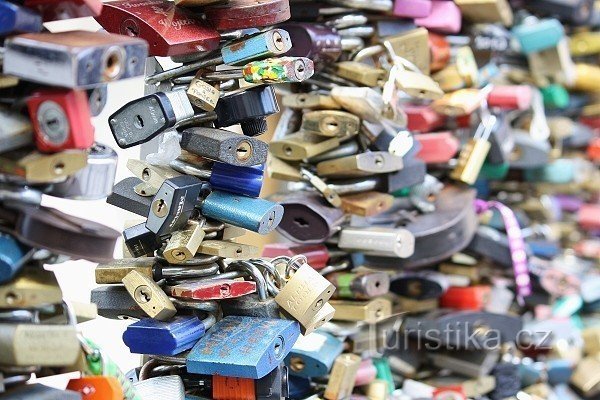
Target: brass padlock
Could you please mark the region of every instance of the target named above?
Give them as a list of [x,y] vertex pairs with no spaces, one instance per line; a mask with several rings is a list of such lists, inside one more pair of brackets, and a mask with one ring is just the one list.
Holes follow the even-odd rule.
[[364,321],[368,323],[374,323],[391,315],[392,311],[392,304],[390,300],[386,298],[381,297],[366,301],[331,300],[330,304],[334,307],[335,311],[334,320],[345,321]]
[[341,207],[346,213],[358,215],[366,217],[377,215],[388,210],[392,207],[395,198],[390,194],[371,191],[365,192],[347,195],[341,197],[342,203]]
[[597,354],[593,356],[589,356],[581,360],[577,365],[571,377],[571,384],[581,391],[585,397],[591,397],[600,393],[600,358]]
[[332,368],[329,378],[323,397],[328,400],[342,400],[350,398],[354,387],[355,378],[361,363],[361,357],[355,354],[345,353],[337,357]]
[[374,87],[379,86],[385,74],[385,70],[368,65],[360,62],[352,61],[344,61],[342,62],[338,62],[335,66],[335,71],[338,76],[365,86]]
[[316,166],[318,175],[323,177],[338,178],[349,178],[367,176],[398,171],[403,168],[403,159],[386,151],[372,151],[320,162]]
[[44,306],[55,304],[60,304],[62,301],[62,292],[54,273],[35,266],[36,267],[26,268],[13,280],[0,286],[0,309],[31,308],[38,308]]
[[217,104],[220,96],[220,92],[218,88],[203,80],[202,75],[204,71],[200,70],[190,83],[187,92],[188,98],[193,105],[205,111],[213,111]]
[[499,22],[506,26],[511,26],[513,23],[514,16],[510,5],[507,0],[455,0],[455,2],[460,9],[463,17],[476,23],[494,23]]
[[284,161],[276,157],[272,154],[269,154],[267,162],[267,170],[270,178],[278,180],[283,180],[287,181],[298,182],[303,180],[300,170],[299,165],[292,164]]
[[323,110],[319,111],[310,111],[303,114],[301,129],[309,133],[321,136],[342,138],[348,138],[357,135],[360,129],[360,119],[356,116],[348,112],[331,110]]
[[198,248],[198,253],[212,255],[224,258],[229,258],[239,260],[244,260],[258,257],[260,254],[259,248],[255,246],[243,244],[222,240],[204,240]]
[[282,97],[282,106],[294,109],[306,109],[317,110],[321,109],[330,110],[340,109],[341,107],[331,96],[314,93],[301,93],[297,94],[288,94]]
[[175,232],[171,235],[163,252],[163,256],[169,263],[174,264],[185,263],[185,261],[192,259],[198,250],[206,234],[203,229],[204,221],[189,220],[185,228]]
[[139,271],[132,270],[124,277],[122,281],[129,294],[149,317],[159,320],[167,320],[173,317],[177,312],[172,302],[158,284],[149,277],[142,275]]
[[34,151],[19,149],[0,155],[0,173],[15,175],[24,179],[29,183],[51,183],[60,181],[82,169],[87,165],[88,155],[86,151],[80,150],[65,150],[57,153],[49,154],[44,154]]
[[284,137],[284,138],[270,142],[269,150],[276,157],[286,160],[298,161],[309,158],[333,149],[339,146],[341,141],[336,137],[326,138],[322,136],[300,131]]

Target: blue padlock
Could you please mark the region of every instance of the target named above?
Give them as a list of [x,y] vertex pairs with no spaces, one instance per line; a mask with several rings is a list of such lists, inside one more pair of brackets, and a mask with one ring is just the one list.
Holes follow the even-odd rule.
[[42,28],[42,19],[40,15],[29,9],[6,1],[0,0],[0,36],[15,33],[41,32]]
[[215,319],[211,316],[203,320],[201,320],[194,316],[177,316],[168,321],[161,321],[150,318],[144,318],[128,326],[123,335],[123,341],[129,348],[131,353],[144,354],[167,355],[175,355],[192,348],[194,345],[214,323]]
[[553,359],[546,362],[548,381],[551,385],[568,384],[571,378],[573,371],[573,365],[571,361],[564,359]]
[[559,244],[548,240],[528,240],[527,242],[531,249],[533,256],[542,258],[547,259],[552,259],[556,257],[562,253],[562,249]]
[[239,166],[218,162],[213,164],[210,180],[210,184],[216,189],[246,196],[253,197],[258,197],[262,188],[264,171],[264,164],[249,167]]
[[311,379],[293,375],[289,375],[288,379],[289,389],[289,398],[293,400],[298,399],[303,399],[309,396],[311,392]]
[[512,32],[513,36],[518,42],[523,53],[528,54],[539,52],[557,46],[560,40],[565,37],[565,33],[563,25],[556,19],[546,19],[533,22],[528,21],[520,25],[513,27]]
[[215,375],[256,379],[260,379],[276,368],[284,359],[290,351],[300,334],[300,327],[298,322],[290,320],[239,316],[227,316],[216,323],[214,327],[198,341],[186,358],[187,371],[194,374]]
[[286,358],[285,362],[289,369],[290,375],[296,375],[309,378],[312,377],[322,377],[328,374],[337,356],[341,354],[343,350],[343,342],[327,332],[316,331],[309,335],[301,337],[296,343]]
[[20,262],[24,255],[23,250],[18,242],[11,235],[4,233],[0,233],[0,284],[10,281],[19,271],[21,267]]
[[558,184],[564,184],[574,181],[576,173],[576,164],[573,159],[557,159],[542,167],[525,170],[525,179],[530,182],[544,182]]
[[214,191],[206,197],[201,206],[201,213],[205,216],[211,218],[239,227],[261,234],[266,234],[274,230],[279,224],[283,216],[283,207],[279,204],[260,198],[251,198],[220,191]]

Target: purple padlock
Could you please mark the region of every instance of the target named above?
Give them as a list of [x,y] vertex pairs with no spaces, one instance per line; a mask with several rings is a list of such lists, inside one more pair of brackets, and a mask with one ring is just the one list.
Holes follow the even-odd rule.
[[432,10],[432,0],[395,0],[393,11],[393,14],[396,16],[408,18],[421,18],[428,17]]
[[452,1],[432,0],[431,3],[432,7],[431,12],[427,17],[417,18],[414,21],[416,25],[438,32],[451,34],[460,32],[462,19],[460,10],[456,4]]
[[342,51],[341,44],[341,38],[333,29],[323,25],[297,22],[286,22],[278,26],[289,33],[293,46],[286,54],[286,56],[301,57],[306,57],[311,59],[314,63],[315,70],[321,69],[327,65],[335,62],[340,56]]

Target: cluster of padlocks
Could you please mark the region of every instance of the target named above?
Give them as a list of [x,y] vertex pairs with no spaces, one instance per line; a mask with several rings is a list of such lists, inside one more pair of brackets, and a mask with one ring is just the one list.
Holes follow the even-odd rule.
[[[0,0],[1,73],[0,78],[0,399],[173,400],[325,399],[329,400],[506,399],[529,400],[593,399],[600,395],[600,71],[600,2],[592,0],[167,0]],[[143,159],[122,160],[133,176],[114,182],[118,153],[96,141],[91,119],[105,108],[109,82],[144,76],[145,95],[118,107],[107,120],[116,147],[145,149]],[[112,259],[118,232],[42,205],[42,195],[79,200],[101,199],[137,216],[123,230],[123,258]],[[96,316],[131,321],[121,338],[132,354],[140,355],[140,366],[124,374],[104,350],[80,334],[76,324]],[[97,262],[91,308],[64,301],[54,273],[43,268],[72,258]],[[47,32],[43,22],[93,16],[106,32]],[[63,390],[33,382],[31,378],[78,371]],[[259,247],[245,233],[276,236],[275,242]],[[280,188],[275,195],[260,197],[266,175]]]

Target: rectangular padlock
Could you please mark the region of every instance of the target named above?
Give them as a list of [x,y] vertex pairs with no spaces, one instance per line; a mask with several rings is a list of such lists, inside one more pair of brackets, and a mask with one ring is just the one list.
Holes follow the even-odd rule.
[[307,378],[316,377],[324,377],[330,372],[335,360],[342,352],[344,348],[344,342],[329,333],[316,331],[307,336],[303,336],[298,339],[287,356],[285,362],[289,369],[290,374]]
[[167,289],[167,293],[174,297],[185,299],[206,301],[213,300],[220,300],[230,298],[234,298],[250,294],[256,292],[256,283],[251,281],[236,280],[228,279],[210,279],[203,281],[198,281],[186,282],[171,286]]
[[38,12],[42,15],[44,22],[62,20],[75,18],[94,17],[101,14],[103,4],[101,0],[24,0],[23,5]]
[[274,258],[280,256],[284,256],[291,257],[302,254],[306,257],[308,263],[313,269],[318,270],[322,269],[326,266],[329,259],[329,253],[327,247],[321,244],[311,245],[302,245],[290,243],[269,243],[264,246],[260,257]]
[[328,400],[340,400],[349,398],[353,390],[356,375],[360,366],[361,359],[358,355],[347,353],[337,357],[334,363],[323,397]]
[[342,203],[341,208],[347,213],[366,217],[378,215],[390,209],[393,205],[394,197],[390,194],[373,191],[366,192],[346,195],[341,197]]
[[423,133],[431,132],[445,125],[446,121],[446,117],[444,115],[436,113],[430,106],[410,105],[406,105],[404,109],[407,115],[407,129],[411,131],[415,131]]
[[341,108],[339,104],[336,103],[331,96],[315,93],[301,93],[295,94],[287,94],[282,97],[282,106],[294,109],[327,110],[336,110]]
[[5,17],[0,25],[0,35],[5,36],[10,34],[30,32],[40,32],[42,29],[42,20],[41,16],[32,10],[9,2],[4,1],[0,3],[0,14],[4,15]]
[[27,104],[34,131],[34,137],[37,148],[42,152],[56,152],[71,149],[88,149],[94,142],[94,128],[91,123],[91,113],[86,92],[79,90],[50,90],[46,89],[34,92],[27,100]]
[[[189,54],[201,51],[212,51],[219,47],[220,35],[205,22],[198,18],[194,18],[193,14],[180,7],[176,7],[174,3],[162,0],[126,0],[113,2],[104,5],[102,14],[95,19],[109,32],[117,34],[125,34],[143,39],[152,45],[149,50],[149,56],[172,56]],[[140,58],[140,65],[144,66],[141,61],[145,58]]]
[[384,78],[385,70],[362,63],[353,61],[345,61],[335,64],[335,70],[337,76],[357,83],[364,86],[375,87],[379,86],[381,80]]
[[220,96],[220,92],[217,85],[211,84],[202,80],[202,73],[200,70],[195,77],[191,81],[187,90],[187,95],[191,103],[195,106],[205,111],[213,111],[217,104]]
[[431,0],[431,11],[428,16],[424,17],[416,18],[414,22],[418,26],[423,27],[438,32],[450,34],[460,32],[462,24],[462,17],[461,12],[457,5],[453,2],[441,0]]
[[148,47],[146,42],[135,38],[98,32],[72,31],[57,33],[37,33],[18,35],[7,39],[5,43],[5,55],[3,65],[3,72],[27,80],[43,84],[72,88],[89,88],[103,83],[141,76],[144,72],[144,61],[147,57]]
[[362,272],[358,273],[350,272],[336,272],[325,276],[336,288],[335,298],[362,300],[367,300],[387,294],[390,288],[390,279],[388,274],[381,272]]
[[161,288],[150,278],[134,270],[128,273],[123,279],[123,283],[127,291],[134,300],[149,317],[159,320],[167,320],[174,316],[177,312],[173,304],[169,299]]
[[203,229],[203,221],[190,220],[183,229],[174,232],[169,239],[166,246],[163,251],[163,256],[169,263],[176,264],[183,263],[188,260],[192,259],[197,252],[202,243],[206,233]]
[[300,131],[286,136],[282,139],[271,141],[269,148],[270,152],[275,156],[284,160],[297,161],[312,157],[333,149],[339,146],[341,141],[336,137],[329,138],[307,132]]
[[203,254],[214,255],[223,258],[227,258],[241,260],[245,260],[258,257],[260,253],[259,248],[255,246],[238,243],[222,240],[205,240],[200,245],[197,252]]
[[301,129],[311,134],[328,137],[335,137],[343,139],[358,135],[360,127],[360,119],[356,116],[346,112],[331,110],[324,110],[320,111],[311,111],[303,113]]
[[397,35],[386,38],[386,39],[390,44],[395,54],[406,59],[416,66],[422,73],[429,74],[430,70],[431,55],[428,42],[429,34],[426,28],[418,28],[409,30]]
[[458,152],[459,146],[459,141],[449,132],[437,132],[435,133],[431,133],[416,135],[415,138],[421,145],[421,149],[416,156],[427,163],[447,163]]
[[330,94],[336,102],[340,104],[343,108],[362,119],[366,120],[370,122],[378,122],[384,113],[385,105],[384,100],[381,94],[373,89],[368,87],[350,87],[336,86],[331,90]]
[[52,154],[43,154],[28,148],[24,148],[1,154],[0,157],[0,172],[15,176],[22,179],[31,184],[42,183],[50,183],[63,181],[66,177],[84,168],[87,164],[87,153],[82,150],[67,150]]
[[375,323],[390,316],[392,313],[392,305],[391,300],[381,297],[366,301],[332,300],[330,300],[330,304],[335,310],[334,320],[339,321],[364,321],[368,323]]
[[513,22],[513,13],[510,5],[507,0],[457,0],[456,3],[460,9],[463,17],[466,19],[479,23],[494,23],[499,22],[506,26],[511,26]]
[[149,317],[132,298],[125,287],[121,285],[105,285],[92,289],[91,294],[91,302],[97,306],[98,313],[101,317],[118,320],[131,319],[140,319]]
[[395,172],[401,170],[403,166],[402,158],[394,155],[386,151],[372,151],[350,156],[320,162],[316,166],[318,175],[323,177],[334,178],[349,178]]
[[[238,316],[227,316],[215,324],[195,345],[186,358],[186,364],[188,372],[197,374],[218,375],[244,378],[261,379],[281,363],[290,351],[300,333],[298,322],[288,320]],[[228,347],[222,347],[223,340],[227,341]],[[249,337],[254,339],[249,341]]]
[[60,304],[62,301],[62,292],[53,272],[35,268],[24,268],[13,280],[0,286],[0,309],[29,308],[35,308],[55,304]]
[[391,228],[375,227],[356,228],[350,227],[342,229],[339,236],[338,247],[348,250],[362,252],[366,254],[404,258],[410,257],[413,253],[414,249],[415,239],[412,233],[405,229],[399,228],[395,229]]
[[393,14],[400,17],[407,18],[418,18],[427,17],[431,13],[432,7],[431,0],[395,0],[394,5]]
[[33,129],[30,120],[21,114],[4,107],[0,107],[0,153],[4,153],[15,149],[29,145],[33,142]]

